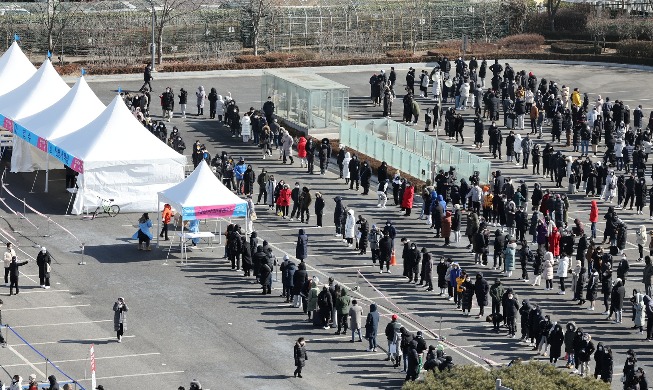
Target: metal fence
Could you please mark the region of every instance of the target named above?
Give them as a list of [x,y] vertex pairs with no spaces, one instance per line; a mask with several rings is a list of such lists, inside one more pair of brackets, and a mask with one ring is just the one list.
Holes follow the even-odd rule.
[[[469,0],[452,1],[402,0],[387,1],[369,0],[322,0],[306,1],[284,0],[273,2],[262,21],[259,42],[263,51],[282,51],[306,49],[328,56],[376,56],[390,49],[428,49],[437,41],[455,38],[460,39],[464,33],[471,39],[492,40],[507,34],[508,16],[501,11],[501,1],[495,0],[478,2]],[[131,1],[96,1],[68,4],[55,23],[53,60],[62,55],[67,60],[82,61],[94,64],[120,65],[142,63],[147,57],[150,40],[151,17],[149,1],[133,0]],[[253,30],[242,2],[233,1],[217,6],[202,6],[171,21],[164,30],[162,48],[166,60],[179,59],[197,61],[232,61],[234,56],[253,46]],[[45,19],[47,11],[43,3],[0,3],[0,45],[8,47],[16,33],[20,35],[23,50],[29,55],[41,58],[48,48],[48,32]]]
[[433,179],[435,174],[441,169],[448,170],[450,166],[456,168],[458,178],[466,178],[478,171],[480,180],[484,182],[488,182],[491,171],[491,163],[487,160],[398,122],[386,119],[374,119],[341,123],[340,140],[343,144],[380,161],[385,161],[391,166],[422,180]]

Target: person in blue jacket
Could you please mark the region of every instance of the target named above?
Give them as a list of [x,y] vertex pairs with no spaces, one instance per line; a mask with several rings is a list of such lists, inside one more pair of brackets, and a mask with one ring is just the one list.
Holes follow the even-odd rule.
[[138,250],[145,250],[150,251],[150,241],[153,237],[152,233],[149,231],[152,226],[152,222],[149,218],[148,213],[144,213],[138,221],[139,225],[139,229],[132,237],[132,239],[138,239],[139,243]]
[[244,158],[241,157],[239,161],[234,167],[233,171],[236,179],[236,186],[237,194],[242,194],[244,179],[244,174],[247,169]]

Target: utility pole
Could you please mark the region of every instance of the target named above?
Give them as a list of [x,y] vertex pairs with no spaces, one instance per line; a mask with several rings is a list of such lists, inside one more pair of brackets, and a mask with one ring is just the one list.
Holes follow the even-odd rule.
[[153,0],[150,0],[151,8],[151,70],[155,72],[155,54],[156,50],[155,35],[155,27],[156,21],[155,8]]

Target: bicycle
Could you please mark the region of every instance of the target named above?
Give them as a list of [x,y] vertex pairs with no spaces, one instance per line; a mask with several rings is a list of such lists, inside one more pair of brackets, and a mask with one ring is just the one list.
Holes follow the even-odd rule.
[[109,204],[115,200],[113,199],[104,199],[98,196],[98,200],[99,198],[101,203],[95,210],[91,219],[94,219],[98,214],[103,212],[108,214],[110,217],[114,217],[119,214],[120,210],[119,206],[115,204]]

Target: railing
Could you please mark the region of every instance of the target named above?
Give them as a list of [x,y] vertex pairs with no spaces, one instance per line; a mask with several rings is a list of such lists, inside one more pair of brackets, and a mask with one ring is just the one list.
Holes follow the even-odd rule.
[[435,174],[441,169],[446,171],[451,167],[456,168],[457,178],[467,178],[477,171],[482,182],[488,182],[492,166],[489,161],[457,147],[442,141],[430,135],[395,121],[386,119],[373,119],[341,123],[340,139],[343,144],[380,161],[385,161],[391,166],[422,180],[433,179]]

